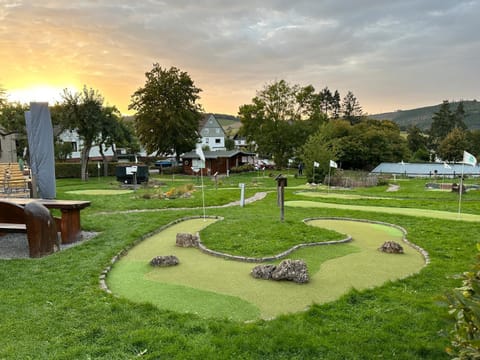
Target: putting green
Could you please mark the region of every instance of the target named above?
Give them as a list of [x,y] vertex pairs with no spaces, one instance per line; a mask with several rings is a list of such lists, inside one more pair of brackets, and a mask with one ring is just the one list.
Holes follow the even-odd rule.
[[[107,277],[108,287],[113,293],[134,301],[151,303],[162,309],[198,314],[204,317],[229,318],[242,321],[263,318],[270,318],[283,314],[301,311],[307,308],[313,303],[323,303],[335,300],[352,288],[363,289],[378,286],[388,281],[405,277],[420,270],[424,265],[424,259],[417,251],[405,245],[405,255],[395,255],[382,253],[377,250],[387,239],[402,242],[402,231],[389,226],[354,221],[321,219],[309,221],[309,225],[324,227],[352,235],[353,241],[349,244],[309,247],[294,252],[289,258],[302,258],[307,262],[311,282],[301,285],[289,282],[279,282],[254,279],[249,273],[256,264],[240,262],[209,256],[194,248],[180,248],[175,246],[176,234],[180,232],[195,233],[216,220],[190,219],[174,225],[143,241],[132,249],[114,265]],[[152,268],[148,262],[157,255],[176,255],[181,263],[177,266],[164,268]]]
[[404,215],[420,217],[425,217],[442,219],[467,221],[472,222],[476,222],[480,221],[480,215],[461,213],[460,214],[453,212],[433,210],[413,208],[402,208],[392,207],[372,206],[350,205],[337,204],[311,201],[286,201],[284,206],[308,208],[329,208],[351,210],[374,212],[380,212],[384,213]]
[[[354,194],[348,194],[330,193],[318,192],[306,191],[304,192],[297,192],[296,195],[315,198],[332,198],[347,199],[351,200],[364,199],[390,199],[392,198],[385,197],[381,197],[365,196]],[[402,200],[400,199],[395,199],[398,200]]]
[[66,193],[72,194],[87,195],[115,195],[132,193],[134,191],[132,190],[125,190],[99,189],[91,189],[87,190],[81,190],[67,191]]

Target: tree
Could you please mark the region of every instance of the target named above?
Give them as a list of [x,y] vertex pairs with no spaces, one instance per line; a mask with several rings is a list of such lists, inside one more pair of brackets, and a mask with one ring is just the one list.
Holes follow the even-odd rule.
[[469,148],[468,143],[467,137],[467,133],[463,130],[459,128],[454,128],[445,138],[441,140],[438,146],[437,150],[437,154],[442,160],[447,161],[460,162],[463,158],[463,151]]
[[[329,161],[336,159],[336,154],[334,149],[326,136],[327,136],[328,132],[325,128],[331,126],[328,124],[324,124],[315,134],[311,135],[301,149],[300,158],[304,166],[304,172],[307,177],[308,181],[318,183],[322,182],[329,170]],[[318,167],[315,167],[316,163],[318,163]]]
[[409,150],[413,153],[415,153],[420,150],[426,150],[427,148],[427,140],[426,136],[424,136],[421,130],[418,126],[414,125],[414,126],[409,127],[407,131],[407,142]]
[[26,105],[18,102],[10,103],[5,100],[0,106],[0,124],[7,133],[17,133],[16,143],[17,157],[23,157],[23,151],[28,145],[27,135],[26,131],[25,112],[30,108]]
[[138,89],[131,97],[129,108],[136,111],[135,118],[135,126],[137,135],[148,152],[153,153],[175,154],[178,160],[181,153],[193,149],[198,139],[198,128],[201,115],[201,107],[197,102],[201,89],[197,88],[188,74],[174,67],[165,70],[156,62],[150,72],[145,73],[146,79],[144,87]]
[[304,87],[288,84],[285,80],[280,80],[264,87],[252,100],[251,104],[242,105],[239,110],[239,114],[242,125],[240,132],[247,140],[255,142],[260,154],[273,156],[277,166],[282,167],[287,165],[288,159],[294,155],[296,149],[305,143],[306,138],[311,134],[311,130],[326,119],[321,114],[318,102],[318,97],[312,85]]
[[83,181],[87,181],[87,172],[89,156],[90,151],[102,130],[106,114],[103,108],[104,99],[97,90],[88,89],[85,85],[82,91],[73,93],[65,88],[62,95],[63,101],[57,114],[64,129],[76,130],[78,134],[83,142],[83,146],[81,150],[81,177]]
[[335,90],[335,91],[332,98],[332,117],[333,119],[337,119],[340,117],[341,103],[340,92],[339,94],[338,90]]
[[440,107],[438,111],[434,113],[432,117],[432,121],[429,133],[429,138],[431,147],[436,150],[440,143],[453,129],[458,128],[464,130],[467,128],[463,120],[465,115],[464,107],[462,102],[459,103],[455,112],[450,111],[450,104],[448,100],[444,100]]
[[363,114],[362,109],[357,99],[351,91],[348,91],[347,95],[344,97],[342,105],[343,113],[343,117],[351,123],[352,125],[360,121]]

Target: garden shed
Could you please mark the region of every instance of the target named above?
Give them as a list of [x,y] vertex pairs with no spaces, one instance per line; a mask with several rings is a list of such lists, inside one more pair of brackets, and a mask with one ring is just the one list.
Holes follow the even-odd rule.
[[[255,153],[253,153],[237,150],[232,150],[228,151],[204,151],[205,161],[205,167],[203,171],[203,175],[212,175],[216,173],[221,174],[228,174],[232,168],[241,166],[250,163],[252,164]],[[183,170],[185,174],[195,175],[197,174],[194,170],[197,166],[200,159],[199,155],[194,151],[189,152],[181,155],[183,162]]]

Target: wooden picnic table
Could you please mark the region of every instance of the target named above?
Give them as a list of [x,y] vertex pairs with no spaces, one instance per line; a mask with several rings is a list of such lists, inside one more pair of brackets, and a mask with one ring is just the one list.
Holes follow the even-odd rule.
[[80,211],[90,205],[91,201],[71,200],[45,199],[25,198],[9,198],[4,199],[7,201],[24,207],[28,202],[37,201],[49,209],[57,209],[61,211],[61,218],[56,218],[57,225],[57,229],[60,229],[62,242],[64,245],[78,241],[81,237],[80,215]]

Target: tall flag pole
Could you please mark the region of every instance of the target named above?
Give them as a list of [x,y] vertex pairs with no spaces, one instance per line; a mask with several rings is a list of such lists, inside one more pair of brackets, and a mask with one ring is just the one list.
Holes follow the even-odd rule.
[[463,153],[463,157],[461,175],[459,193],[458,218],[459,216],[460,218],[461,208],[461,203],[463,188],[463,187],[464,165],[467,164],[475,167],[477,165],[477,161],[475,157],[471,154],[465,151]]
[[313,164],[313,182],[315,182],[315,168],[318,168],[320,164],[318,162],[314,161]]
[[338,168],[338,166],[336,162],[332,160],[330,160],[329,163],[329,170],[328,181],[328,185],[327,192],[328,192],[330,188],[331,168]]
[[205,201],[204,192],[203,170],[205,167],[205,157],[202,149],[202,145],[201,143],[197,143],[195,152],[199,157],[202,163],[200,167],[201,180],[202,196],[202,201],[203,213],[204,221],[206,221]]

